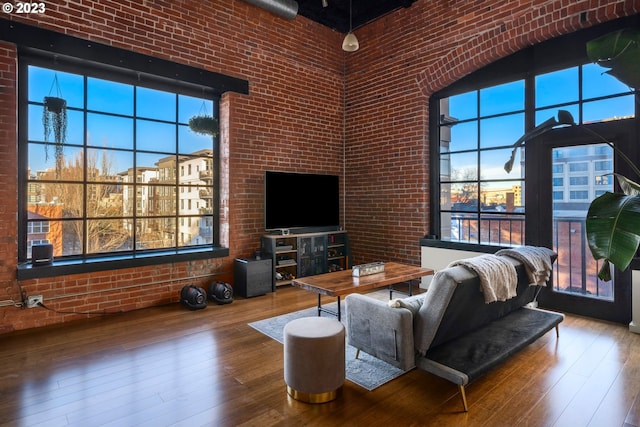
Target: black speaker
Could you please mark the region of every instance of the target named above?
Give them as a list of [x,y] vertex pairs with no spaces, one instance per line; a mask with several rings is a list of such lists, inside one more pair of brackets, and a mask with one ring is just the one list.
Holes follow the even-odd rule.
[[32,247],[32,264],[35,266],[51,265],[53,261],[53,244],[34,244]]
[[218,303],[219,304],[228,304],[233,302],[233,288],[229,284],[222,282],[215,282],[210,285],[209,290],[209,298]]
[[187,285],[182,288],[180,295],[181,299],[181,303],[187,307],[191,310],[195,310],[202,309],[206,308],[207,304],[207,296],[204,289],[197,287],[193,285]]

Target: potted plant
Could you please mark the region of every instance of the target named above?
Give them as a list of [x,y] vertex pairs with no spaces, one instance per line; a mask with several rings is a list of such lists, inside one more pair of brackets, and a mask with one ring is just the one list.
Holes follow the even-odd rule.
[[189,128],[194,132],[198,134],[204,135],[217,136],[218,132],[218,120],[212,116],[207,114],[199,114],[194,116],[189,119]]
[[[593,200],[589,207],[586,219],[586,233],[590,250],[595,259],[605,260],[597,276],[604,280],[611,280],[610,263],[623,271],[628,268],[636,253],[640,244],[640,184],[619,174],[614,174],[618,180],[622,193],[607,192]],[[624,29],[607,34],[591,41],[587,45],[587,54],[591,60],[609,69],[607,73],[633,88],[640,88],[640,32],[632,30]],[[630,159],[613,144],[603,139],[631,168],[638,178],[640,178],[640,170]]]
[[[63,150],[63,145],[66,141],[67,123],[67,103],[65,99],[59,97],[45,96],[44,101],[43,115],[42,119],[44,128],[44,136],[45,142],[50,142],[50,135],[53,134],[53,141],[55,145],[55,156],[57,160],[61,157]],[[48,148],[46,152],[46,157],[48,157]]]

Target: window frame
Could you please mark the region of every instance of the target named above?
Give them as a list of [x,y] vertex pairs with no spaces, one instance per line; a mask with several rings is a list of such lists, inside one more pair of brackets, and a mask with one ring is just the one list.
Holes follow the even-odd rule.
[[[486,175],[483,158],[490,157],[494,153],[510,150],[511,146],[493,142],[489,143],[481,138],[486,128],[491,128],[491,124],[506,118],[521,116],[524,123],[524,103],[514,106],[486,111],[483,107],[496,107],[482,100],[490,97],[494,90],[501,91],[521,87],[523,99],[525,98],[526,86],[524,78],[504,83],[467,91],[462,94],[467,96],[463,101],[475,100],[474,114],[457,119],[450,116],[439,109],[438,114],[440,121],[438,129],[439,150],[442,146],[440,130],[446,128],[448,137],[453,134],[452,126],[472,124],[474,136],[474,145],[467,144],[463,147],[453,148],[445,143],[446,156],[450,159],[455,156],[472,156],[475,164],[475,178],[460,179],[453,174],[453,169],[447,165],[448,179],[442,179],[445,174],[439,173],[436,178],[439,184],[439,189],[446,187],[452,196],[455,186],[470,185],[473,190],[475,203],[467,207],[456,207],[454,202],[447,209],[438,204],[438,219],[441,225],[443,215],[457,220],[459,233],[467,236],[469,240],[448,240],[444,241],[475,245],[495,245],[492,241],[497,240],[497,245],[503,245],[502,224],[509,221],[508,234],[509,242],[514,239],[520,244],[524,243],[524,215],[518,211],[520,205],[515,205],[513,211],[507,212],[482,200],[483,188],[488,188],[494,185],[509,186],[513,189],[520,188],[520,194],[524,189],[524,178],[515,174],[499,177]],[[439,226],[437,235],[444,230]],[[446,98],[449,102],[451,97],[444,97],[439,100]],[[511,194],[517,196],[517,190]],[[443,161],[438,164],[443,167]],[[445,193],[439,190],[440,195]],[[450,142],[445,136],[445,141]]]
[[[525,130],[532,129],[536,126],[536,114],[542,111],[562,109],[564,105],[535,106],[535,77],[544,74],[590,64],[585,51],[586,42],[616,29],[626,27],[628,19],[624,18],[587,30],[580,31],[531,46],[490,64],[432,94],[429,99],[430,171],[430,233],[421,240],[422,245],[453,249],[487,252],[493,252],[502,246],[453,240],[441,240],[440,234],[442,229],[441,218],[440,149],[441,139],[440,130],[442,118],[440,108],[441,100],[449,97],[521,80],[525,80]],[[608,95],[585,99],[582,93],[582,71],[580,68],[579,85],[579,100],[568,105],[578,105],[579,113],[573,117],[582,124],[584,106],[590,102],[614,98],[622,95]],[[527,221],[525,213],[525,244],[530,244]],[[535,174],[535,171],[526,171],[526,175]],[[531,181],[530,177],[526,176],[524,182]],[[633,95],[633,90],[627,95]],[[640,119],[635,117],[636,123]],[[555,191],[550,197],[554,197]]]
[[[137,71],[145,68],[150,61],[149,56],[127,53],[131,60],[126,63],[129,68],[118,68],[102,62],[96,62],[82,54],[75,56],[61,56],[53,52],[19,46],[18,51],[18,96],[17,100],[18,122],[18,257],[17,277],[19,280],[90,272],[212,258],[225,257],[229,255],[229,248],[222,246],[220,232],[225,225],[221,222],[220,211],[220,192],[222,188],[220,168],[220,145],[219,138],[212,138],[214,178],[213,188],[218,196],[213,198],[213,243],[205,245],[118,253],[104,255],[98,254],[68,257],[56,259],[49,265],[34,267],[28,259],[27,245],[28,181],[27,171],[28,167],[28,67],[32,65],[142,86],[202,98],[212,99],[215,110],[212,114],[219,116],[219,103],[222,90],[213,86],[202,85],[203,73],[213,83],[225,82],[226,77],[188,66],[172,63],[181,73],[176,74],[184,77],[182,81],[170,80],[163,76]],[[100,46],[111,53],[106,62],[113,62],[115,57],[122,57],[121,49],[105,46]],[[223,89],[249,93],[245,82],[237,80],[237,87]],[[89,46],[84,53],[91,52],[90,48],[95,46]]]

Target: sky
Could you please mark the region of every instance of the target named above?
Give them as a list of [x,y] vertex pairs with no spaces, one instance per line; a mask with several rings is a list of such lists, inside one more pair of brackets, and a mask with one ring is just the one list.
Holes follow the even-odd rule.
[[[130,85],[93,78],[87,78],[87,100],[86,135],[89,146],[95,147],[98,155],[104,152],[103,148],[114,148],[108,153],[116,168],[115,173],[122,172],[134,166],[132,153],[124,150],[134,148],[134,120],[128,116],[134,115],[134,103],[137,116],[135,135],[137,149],[159,153],[139,153],[137,160],[137,165],[153,167],[156,161],[170,153],[175,153],[176,137],[179,144],[179,152],[185,154],[212,147],[210,137],[196,134],[186,126],[190,117],[199,114],[213,114],[213,101],[182,95],[174,94],[138,86],[134,101],[134,87]],[[29,66],[29,88],[28,98],[30,102],[29,111],[28,141],[44,141],[44,132],[42,120],[42,102],[46,96],[63,97],[67,102],[67,143],[81,145],[84,141],[84,113],[73,108],[84,108],[84,78],[78,75]],[[55,167],[52,148],[47,159],[41,146],[31,144],[29,151],[29,164],[32,171]],[[72,158],[81,149],[69,147],[65,149],[65,157]],[[161,122],[162,120],[175,121],[177,115],[180,125],[176,134],[175,125]]]
[[[477,159],[475,153],[463,153],[455,154],[456,151],[475,150],[478,144],[478,121],[463,122],[478,117],[478,112],[482,117],[510,113],[509,115],[483,119],[480,120],[480,134],[481,148],[505,146],[509,147],[525,133],[524,125],[525,81],[518,81],[480,90],[479,92],[471,92],[449,98],[449,115],[461,122],[451,127],[451,170],[477,170]],[[613,77],[603,72],[607,70],[595,64],[587,64],[582,67],[583,77],[582,97],[584,101],[582,123],[596,122],[617,117],[629,117],[634,115],[634,97],[630,89]],[[552,117],[556,117],[559,109],[568,110],[577,122],[581,120],[578,104],[580,94],[579,79],[579,66],[563,70],[538,76],[536,80],[536,125],[541,123]],[[510,147],[495,151],[487,152],[481,160],[481,179],[513,179],[522,177],[519,161],[515,162],[513,171],[508,175],[504,170],[504,164],[511,154]],[[626,95],[609,99],[596,99],[614,94]]]

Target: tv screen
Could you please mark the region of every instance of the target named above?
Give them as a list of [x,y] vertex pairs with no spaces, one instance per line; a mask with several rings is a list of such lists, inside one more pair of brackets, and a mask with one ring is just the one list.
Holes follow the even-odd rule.
[[265,230],[300,228],[323,228],[338,227],[340,223],[339,196],[339,177],[334,175],[295,173],[272,171],[265,171]]

